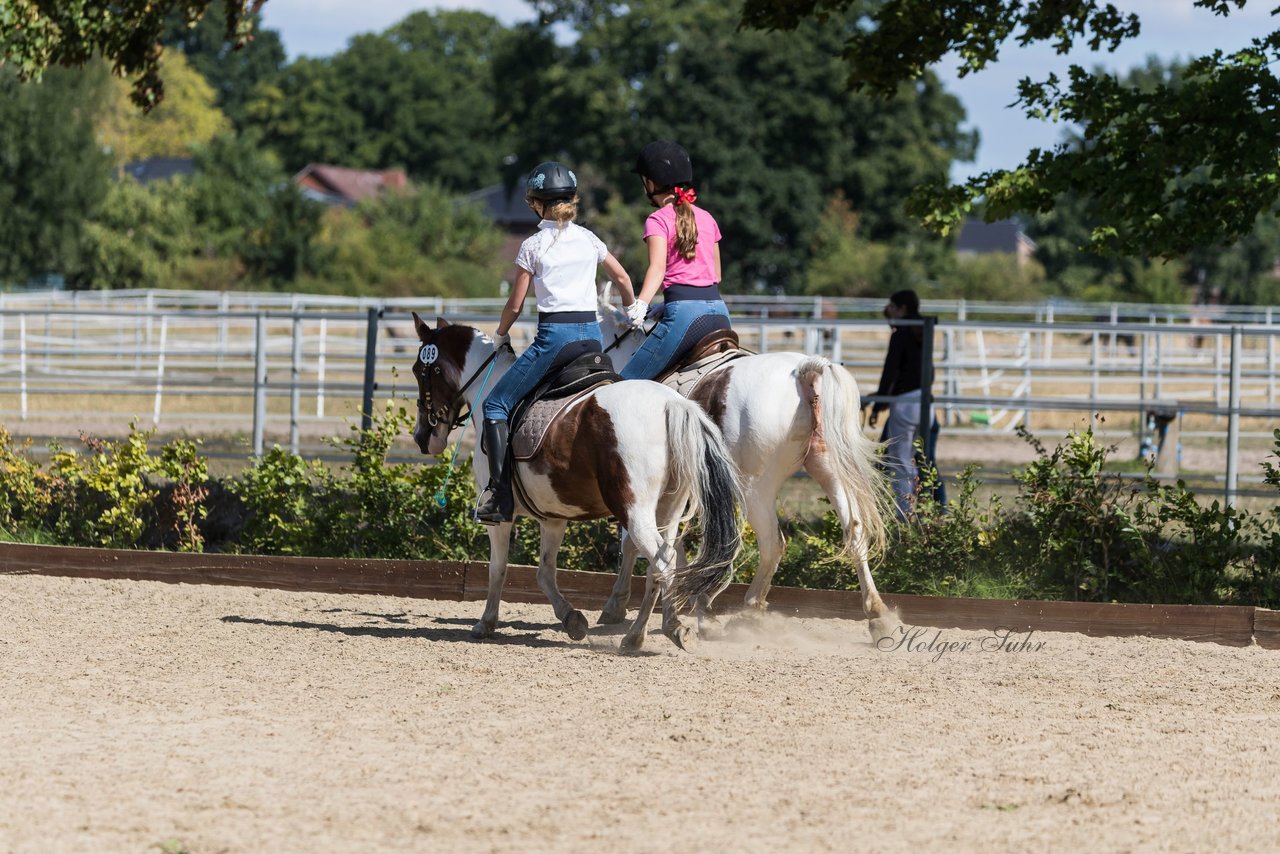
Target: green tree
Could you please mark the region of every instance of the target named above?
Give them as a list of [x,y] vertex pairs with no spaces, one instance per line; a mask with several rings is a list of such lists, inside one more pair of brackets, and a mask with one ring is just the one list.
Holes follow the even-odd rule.
[[522,163],[561,153],[577,164],[593,164],[626,199],[640,198],[639,182],[628,172],[635,152],[652,137],[681,139],[693,156],[699,193],[721,224],[725,283],[729,289],[800,289],[823,205],[839,190],[860,214],[860,231],[868,240],[893,242],[923,239],[900,209],[906,189],[932,178],[945,178],[953,159],[972,155],[973,138],[958,130],[964,111],[931,76],[912,88],[904,86],[886,103],[845,91],[843,66],[833,57],[841,38],[829,29],[807,24],[796,33],[739,32],[734,13],[720,3],[646,0],[628,4],[544,0],[536,5],[544,22],[568,21],[579,34],[572,46],[552,50],[545,35],[531,28],[514,34],[510,49],[527,60],[542,53],[537,86],[511,88],[519,104],[504,96],[501,112],[512,124]]
[[238,128],[245,122],[245,108],[256,87],[273,82],[285,64],[286,54],[278,32],[262,27],[259,13],[254,10],[247,21],[252,34],[238,45],[228,41],[225,30],[226,8],[224,0],[212,0],[206,14],[191,25],[177,10],[169,18],[164,43],[185,55],[190,65],[206,79],[216,94],[216,104]]
[[352,156],[353,141],[363,134],[361,114],[348,104],[347,85],[330,60],[303,57],[288,65],[274,82],[258,86],[244,109],[244,126],[260,136],[264,144],[276,153],[286,167],[295,172],[310,162],[330,163],[355,167],[368,165],[357,161]]
[[[979,209],[989,221],[1018,212],[1045,212],[1068,190],[1088,199],[1100,222],[1090,232],[1090,243],[1100,251],[1175,257],[1200,246],[1232,242],[1251,231],[1259,215],[1269,213],[1280,197],[1280,82],[1272,69],[1280,54],[1280,31],[1273,31],[1228,54],[1218,50],[1189,62],[1178,74],[1178,85],[1145,86],[1072,65],[1066,79],[1024,80],[1018,87],[1019,100],[1028,116],[1075,122],[1084,128],[1084,145],[1032,150],[1020,166],[985,173],[955,187],[933,179],[914,194],[908,209],[943,231],[955,230],[967,215]],[[1010,39],[1021,45],[1049,41],[1060,54],[1078,44],[1111,49],[1139,32],[1139,19],[1096,0],[1025,4],[1022,0],[891,0],[870,6],[857,0],[745,0],[741,21],[748,27],[791,30],[810,26],[816,21],[838,37],[852,87],[893,97],[905,81],[924,80],[925,68],[951,54],[958,56],[961,75],[976,72],[995,62]],[[1225,16],[1245,0],[1194,0],[1202,10]]]
[[245,110],[245,123],[259,129],[290,170],[298,170],[309,162],[326,162],[361,168],[404,167],[415,180],[438,184],[457,191],[469,191],[498,180],[502,157],[510,148],[495,115],[494,53],[506,30],[493,18],[475,11],[415,12],[383,33],[356,36],[345,50],[327,59],[303,59],[288,65],[271,84],[259,87]]
[[505,263],[496,256],[504,237],[479,209],[456,204],[450,193],[437,186],[425,185],[406,193],[393,193],[363,202],[354,210],[330,209],[317,239],[317,253],[323,260],[318,274],[302,283],[307,289],[366,295],[401,296],[434,295],[465,296],[490,296],[496,291]]
[[12,281],[49,273],[74,274],[84,258],[82,225],[107,194],[111,164],[95,142],[94,123],[109,80],[101,67],[82,70],[53,69],[38,83],[21,84],[15,73],[0,67],[0,281]]
[[[1037,257],[1043,262],[1057,292],[1080,299],[1119,300],[1182,303],[1197,287],[1201,298],[1215,296],[1228,303],[1261,303],[1277,296],[1276,260],[1280,252],[1280,226],[1274,214],[1261,214],[1248,234],[1232,244],[1216,241],[1169,260],[1145,260],[1097,252],[1089,245],[1091,234],[1104,223],[1090,198],[1072,190],[1057,196],[1051,209],[1031,219],[1028,230],[1038,244]],[[1122,84],[1142,92],[1181,86],[1183,66],[1152,59],[1123,75]],[[1087,141],[1077,133],[1064,134],[1063,145],[1078,149],[1086,148]]]
[[[44,0],[9,0],[0,4],[0,60],[14,68],[21,80],[37,79],[52,65],[83,66],[97,54],[109,60],[115,75],[134,78],[133,100],[148,110],[163,100],[164,88],[158,63],[163,52],[162,41],[169,21],[175,15],[190,26],[196,25],[210,7],[210,0],[75,0],[55,3]],[[222,6],[223,39],[239,46],[249,39],[256,15],[264,0],[227,0]]]
[[204,240],[202,251],[206,257],[235,257],[241,259],[250,278],[279,288],[290,284],[301,275],[314,272],[318,263],[312,243],[320,230],[322,209],[318,204],[304,198],[282,170],[276,156],[262,148],[255,136],[226,134],[195,150],[196,173],[191,183],[191,209],[197,232]]
[[[838,195],[829,202],[818,225],[813,244],[813,255],[808,272],[806,292],[826,296],[871,296],[892,292],[892,286],[886,290],[885,281],[887,274],[903,268],[894,264],[894,251],[888,244],[870,242],[859,234],[860,218],[842,195]],[[919,287],[918,283],[912,282],[909,287]]]
[[188,186],[178,181],[142,186],[126,175],[113,183],[102,206],[93,219],[86,224],[86,238],[89,245],[82,284],[96,288],[143,287],[172,287],[182,263],[193,255],[198,246],[195,225],[190,211]]
[[167,96],[164,102],[143,115],[129,100],[128,84],[118,78],[112,80],[111,93],[99,124],[99,139],[119,164],[152,157],[180,157],[189,155],[193,146],[206,143],[230,127],[227,119],[215,105],[215,93],[200,73],[189,65],[180,52],[165,56],[160,66],[167,80]]

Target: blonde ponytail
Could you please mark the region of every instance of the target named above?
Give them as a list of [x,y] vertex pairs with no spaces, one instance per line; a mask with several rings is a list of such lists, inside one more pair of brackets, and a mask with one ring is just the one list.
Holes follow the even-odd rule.
[[676,229],[675,248],[680,257],[687,261],[691,261],[695,258],[698,239],[698,231],[695,216],[691,206],[697,198],[694,190],[681,187],[676,187],[673,192],[674,197],[673,204],[676,210]]

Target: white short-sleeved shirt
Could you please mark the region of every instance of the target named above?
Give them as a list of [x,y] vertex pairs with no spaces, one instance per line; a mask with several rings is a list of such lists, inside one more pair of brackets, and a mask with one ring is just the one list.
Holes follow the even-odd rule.
[[608,252],[602,241],[589,230],[571,222],[560,228],[556,222],[543,219],[536,233],[524,241],[516,257],[516,265],[532,274],[538,312],[597,311],[596,268],[607,256]]

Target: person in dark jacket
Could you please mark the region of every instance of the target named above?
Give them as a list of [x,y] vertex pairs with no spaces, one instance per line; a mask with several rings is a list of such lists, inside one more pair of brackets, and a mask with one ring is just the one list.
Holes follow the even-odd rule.
[[892,402],[879,401],[874,404],[868,422],[874,428],[882,411],[888,410],[888,416],[881,439],[886,445],[884,461],[889,473],[898,510],[904,518],[910,515],[919,477],[914,448],[920,419],[923,329],[920,325],[895,325],[896,320],[921,320],[918,295],[910,289],[898,291],[891,295],[883,311],[893,329],[879,385],[875,393],[877,397],[893,397]]

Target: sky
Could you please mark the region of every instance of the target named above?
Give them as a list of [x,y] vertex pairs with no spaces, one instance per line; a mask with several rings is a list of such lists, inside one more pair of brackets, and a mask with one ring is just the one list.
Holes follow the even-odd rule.
[[[965,105],[969,126],[978,129],[981,138],[975,162],[955,165],[951,178],[958,181],[990,169],[1016,166],[1031,148],[1047,148],[1060,140],[1064,126],[1025,118],[1019,109],[1008,106],[1017,98],[1016,82],[1024,77],[1043,79],[1055,71],[1062,77],[1072,62],[1089,67],[1100,64],[1118,72],[1143,64],[1151,54],[1166,60],[1202,55],[1216,48],[1228,50],[1244,46],[1252,38],[1273,30],[1280,22],[1270,17],[1271,0],[1255,0],[1225,19],[1193,6],[1192,0],[1114,0],[1119,9],[1140,15],[1142,34],[1113,53],[1091,54],[1086,48],[1059,58],[1048,45],[1028,48],[1007,45],[999,60],[983,72],[961,79],[956,72],[956,63],[944,61],[934,68],[946,86]],[[279,30],[289,56],[325,56],[341,50],[353,34],[384,30],[417,9],[466,8],[487,12],[507,25],[532,19],[533,9],[522,0],[457,0],[433,4],[403,0],[268,0],[263,7],[264,26]]]

